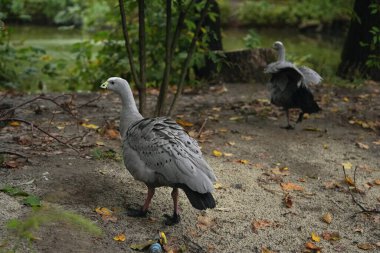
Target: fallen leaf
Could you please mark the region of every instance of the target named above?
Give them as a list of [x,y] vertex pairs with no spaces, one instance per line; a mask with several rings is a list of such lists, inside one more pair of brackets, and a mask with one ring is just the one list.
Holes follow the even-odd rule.
[[4,164],[5,167],[13,169],[17,168],[19,165],[19,163],[17,161],[13,160],[8,160],[10,161],[5,161]]
[[275,252],[265,247],[262,248],[260,253],[275,253]]
[[194,124],[190,122],[180,119],[178,119],[176,120],[177,124],[181,125],[183,127],[192,127]]
[[100,127],[94,124],[82,123],[81,122],[81,126],[82,126],[89,129],[94,129],[95,130],[99,128]]
[[28,135],[21,135],[23,136],[19,136],[17,139],[17,143],[21,145],[30,145],[32,142],[32,138]]
[[117,217],[116,216],[108,215],[102,215],[102,220],[106,222],[115,222],[117,221]]
[[345,182],[349,185],[351,186],[355,186],[355,182],[353,180],[350,176],[346,176],[345,178]]
[[349,162],[343,162],[342,165],[344,169],[349,170],[347,169],[352,169],[352,164]]
[[312,232],[311,235],[311,239],[316,242],[320,242],[321,239],[316,233]]
[[211,227],[214,223],[213,219],[211,217],[200,215],[197,220],[198,220],[197,225],[197,227],[201,229],[202,230],[206,230]]
[[214,189],[221,189],[225,188],[221,183],[217,182],[215,183],[214,184]]
[[213,150],[212,153],[215,157],[220,157],[224,154],[222,152],[217,150]]
[[332,214],[328,212],[324,214],[322,218],[323,221],[329,224],[331,224],[332,220]]
[[321,248],[317,246],[312,242],[307,242],[305,245],[306,248],[309,249],[319,251],[321,250]]
[[364,243],[359,243],[358,242],[357,247],[363,250],[371,250],[375,249],[375,246],[373,244],[366,242]]
[[309,131],[318,132],[322,132],[322,129],[318,128],[306,127],[302,129],[305,131]]
[[236,162],[243,164],[247,164],[250,162],[247,160],[241,159],[236,161]]
[[159,232],[160,237],[159,241],[161,245],[165,245],[168,244],[168,241],[166,236],[164,232]]
[[230,117],[229,120],[232,121],[237,121],[243,119],[243,117],[241,116],[232,116],[234,117]]
[[335,241],[340,240],[340,236],[338,232],[328,232],[326,231],[322,233],[322,238],[325,240],[331,241]]
[[293,183],[289,182],[287,183],[282,183],[280,184],[283,190],[288,191],[293,191],[291,190],[298,191],[303,191],[304,189],[303,187]]
[[228,129],[226,128],[221,128],[218,130],[220,133],[224,133],[228,132]]
[[242,134],[241,139],[247,141],[253,140],[253,136],[247,135],[243,135]]
[[235,146],[236,144],[236,143],[232,141],[228,141],[226,144],[230,146]]
[[106,144],[104,142],[100,141],[96,141],[96,145],[99,146],[103,146]]
[[327,144],[323,144],[323,148],[326,149],[330,148],[329,147],[329,145]]
[[20,122],[18,121],[12,121],[8,123],[9,125],[13,127],[17,127],[20,126]]
[[328,181],[324,183],[324,185],[326,189],[341,188],[341,185],[337,182],[334,180],[332,181]]
[[297,181],[302,182],[306,182],[306,179],[304,178],[298,178]]
[[288,167],[278,168],[277,166],[275,169],[274,167],[271,171],[273,174],[278,175],[288,176],[290,173]]
[[261,220],[257,220],[253,219],[251,223],[251,228],[254,233],[257,233],[258,230],[261,229],[269,227],[276,226],[276,223],[275,223],[271,221],[266,219]]
[[293,201],[291,195],[287,193],[284,198],[284,202],[286,207],[289,208],[291,208],[293,204]]
[[361,227],[357,227],[356,228],[355,227],[353,231],[355,232],[362,233],[364,232],[364,229]]
[[119,234],[114,237],[112,238],[116,241],[120,241],[123,242],[127,239],[126,238],[125,234]]
[[371,142],[376,145],[380,145],[380,140],[377,141]]
[[111,139],[118,139],[120,138],[120,134],[119,131],[118,131],[115,129],[106,129],[105,132],[105,136],[106,136]]
[[95,210],[95,212],[101,215],[111,216],[112,215],[112,211],[107,208],[103,207],[97,207]]
[[369,148],[369,146],[360,142],[356,142],[356,144],[359,148],[368,150]]
[[347,103],[348,102],[350,101],[348,97],[343,97],[343,101]]
[[375,181],[374,179],[374,184],[379,185],[380,185],[380,179],[376,179]]
[[231,153],[223,153],[223,156],[228,157],[230,157],[234,155]]
[[154,240],[148,240],[148,241],[138,244],[131,244],[130,247],[131,249],[136,250],[142,251],[143,250],[147,248],[151,245],[157,241]]

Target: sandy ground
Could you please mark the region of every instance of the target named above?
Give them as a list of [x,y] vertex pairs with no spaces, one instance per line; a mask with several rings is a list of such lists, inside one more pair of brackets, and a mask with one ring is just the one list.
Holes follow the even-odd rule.
[[[152,239],[157,235],[157,231],[165,231],[172,250],[184,249],[188,252],[315,252],[306,243],[311,242],[323,252],[363,252],[365,247],[374,252],[380,249],[380,215],[375,213],[360,213],[361,209],[353,202],[344,178],[342,163],[347,162],[352,163],[352,168],[345,171],[352,178],[356,167],[356,189],[352,189],[357,200],[368,210],[380,210],[380,89],[378,84],[369,83],[363,89],[350,89],[322,87],[316,91],[316,97],[323,110],[320,114],[310,116],[292,132],[280,128],[285,122],[283,112],[268,104],[265,87],[257,84],[230,84],[203,91],[187,93],[181,100],[177,116],[195,125],[185,128],[193,135],[197,135],[205,119],[208,118],[199,139],[205,158],[214,169],[218,182],[214,195],[218,204],[215,209],[202,212],[193,209],[183,193],[180,200],[182,222],[169,228],[163,224],[163,215],[172,213],[171,189],[161,188],[157,190],[151,206],[149,218],[132,218],[125,215],[126,206],[137,207],[143,203],[147,188],[141,183],[134,181],[121,162],[113,159],[95,159],[94,150],[113,150],[120,154],[120,140],[76,124],[74,118],[55,105],[47,101],[38,101],[16,110],[15,117],[32,121],[59,138],[66,140],[76,136],[82,136],[71,141],[72,145],[81,151],[79,155],[71,149],[22,124],[16,127],[8,126],[0,128],[0,148],[19,152],[29,156],[29,163],[17,158],[20,163],[14,169],[4,165],[0,169],[0,189],[6,185],[12,185],[41,198],[44,206],[53,206],[82,215],[97,224],[103,232],[101,236],[89,234],[64,222],[51,222],[34,230],[35,239],[30,245],[23,240],[19,242],[5,225],[8,220],[14,218],[22,220],[30,215],[31,208],[21,204],[22,197],[12,197],[0,191],[0,252],[9,250],[15,245],[19,246],[16,252],[133,252],[129,245]],[[103,127],[106,120],[117,119],[120,106],[118,98],[113,94],[103,94],[101,98],[85,106],[79,107],[94,98],[98,94],[82,94],[74,97],[70,108],[76,108],[78,118]],[[107,207],[118,220],[106,221],[94,210],[98,207]],[[32,96],[7,95],[2,101],[18,104]],[[123,242],[115,241],[113,237],[123,232],[127,239]],[[329,212],[332,219],[330,225],[321,218]],[[319,242],[311,240],[312,233],[321,238]],[[149,99],[151,106],[156,96],[152,91]],[[215,149],[224,155],[218,157],[212,154]],[[6,156],[6,161],[17,160],[12,156]],[[33,136],[22,143],[23,136]],[[294,111],[293,120],[298,115]]]

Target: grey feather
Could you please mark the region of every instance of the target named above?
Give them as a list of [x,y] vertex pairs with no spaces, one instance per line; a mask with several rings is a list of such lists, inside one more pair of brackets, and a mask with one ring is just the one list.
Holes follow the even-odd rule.
[[323,80],[321,76],[318,73],[311,69],[305,66],[300,66],[299,69],[303,75],[304,79],[304,83],[307,85],[318,84]]

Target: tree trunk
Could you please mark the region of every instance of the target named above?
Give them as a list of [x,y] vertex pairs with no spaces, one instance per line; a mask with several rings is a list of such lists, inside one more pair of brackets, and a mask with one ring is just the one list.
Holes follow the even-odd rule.
[[139,22],[139,49],[140,79],[140,87],[138,87],[139,95],[139,109],[140,113],[144,116],[146,109],[146,57],[145,36],[145,1],[143,0],[139,0],[138,2]]
[[374,27],[379,27],[380,23],[380,14],[379,12],[371,14],[370,4],[379,1],[363,0],[356,0],[354,6],[354,11],[356,15],[352,19],[341,56],[341,62],[338,68],[338,75],[344,78],[354,79],[356,77],[369,77],[375,80],[380,80],[380,70],[375,67],[368,67],[367,62],[370,56],[380,56],[380,43],[375,43],[373,46],[373,34],[369,31]]
[[[211,19],[210,16],[207,16],[204,21],[204,26],[208,31],[210,33],[208,45],[208,50],[213,51],[223,51],[221,28],[220,10],[216,0],[212,0],[210,4],[210,13],[216,13],[216,19],[214,20]],[[205,56],[205,65],[200,68],[195,67],[195,73],[198,79],[212,80],[214,76],[217,71],[217,65],[209,57]],[[198,0],[195,2],[199,2],[203,0]]]

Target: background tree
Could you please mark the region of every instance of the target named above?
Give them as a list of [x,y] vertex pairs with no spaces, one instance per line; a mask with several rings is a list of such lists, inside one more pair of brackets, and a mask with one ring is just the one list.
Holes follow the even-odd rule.
[[354,12],[355,14],[352,19],[341,56],[341,62],[338,68],[338,75],[345,78],[366,77],[368,76],[375,80],[380,80],[380,2],[377,0],[356,0],[354,4]]

